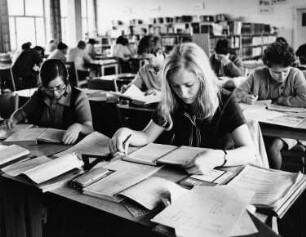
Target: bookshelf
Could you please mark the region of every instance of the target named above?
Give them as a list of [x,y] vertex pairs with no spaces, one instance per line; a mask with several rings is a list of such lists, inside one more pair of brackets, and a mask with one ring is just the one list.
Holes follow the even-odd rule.
[[193,41],[202,47],[209,56],[214,52],[215,45],[220,38],[226,38],[229,40],[231,48],[244,60],[250,60],[255,59],[261,56],[268,45],[276,40],[277,34],[275,27],[267,24],[243,22],[240,21],[230,20],[229,17],[223,14],[216,15],[187,16],[173,17],[163,17],[151,18],[149,24],[145,24],[142,20],[136,19],[131,20],[129,27],[124,26],[129,29],[122,33],[131,37],[134,35],[141,35],[144,28],[149,34],[161,35],[163,45],[166,52],[168,52],[172,49],[174,45],[187,41]]

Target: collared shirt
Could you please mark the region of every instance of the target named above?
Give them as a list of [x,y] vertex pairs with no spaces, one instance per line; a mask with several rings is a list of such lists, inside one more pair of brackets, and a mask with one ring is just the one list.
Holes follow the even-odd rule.
[[74,62],[75,66],[76,69],[79,70],[83,71],[87,71],[87,68],[85,67],[85,63],[89,63],[93,61],[92,60],[89,55],[85,52],[85,50],[80,49],[76,47],[77,48],[73,48],[68,51],[67,62]]
[[[64,119],[63,117],[65,108],[74,106],[75,114],[74,121],[82,124],[88,121],[92,122],[92,117],[89,102],[87,97],[84,92],[80,92],[79,96],[76,99],[74,104],[72,106],[71,101],[72,89],[70,85],[68,85],[64,94],[60,98],[58,101],[52,102],[49,97],[45,95],[43,99],[43,107],[42,114],[40,120],[40,125],[48,127],[64,128]],[[39,105],[39,101],[38,93],[35,93],[29,100],[22,108],[26,115],[37,112],[37,108]]]
[[160,91],[161,89],[162,72],[160,71],[156,72],[156,71],[152,66],[148,65],[144,65],[139,71],[136,76],[132,83],[138,87],[143,91],[145,91],[149,89],[155,89]]

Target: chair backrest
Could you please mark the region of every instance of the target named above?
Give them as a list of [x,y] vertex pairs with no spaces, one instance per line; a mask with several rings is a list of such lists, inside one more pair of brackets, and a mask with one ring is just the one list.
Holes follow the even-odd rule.
[[14,78],[11,65],[10,67],[9,65],[7,68],[3,69],[0,70],[1,88],[2,91],[5,91],[5,89],[10,89],[11,91],[15,91],[16,89]]
[[116,88],[115,80],[106,80],[98,78],[96,79],[90,79],[86,82],[88,82],[88,89],[98,89],[108,91],[117,91],[117,86]]
[[12,113],[18,108],[19,103],[19,99],[18,94],[9,93],[5,93],[0,95],[0,116],[5,119],[9,118]]
[[74,62],[67,62],[65,63],[69,76],[69,80],[70,84],[77,87],[78,85],[78,77]]

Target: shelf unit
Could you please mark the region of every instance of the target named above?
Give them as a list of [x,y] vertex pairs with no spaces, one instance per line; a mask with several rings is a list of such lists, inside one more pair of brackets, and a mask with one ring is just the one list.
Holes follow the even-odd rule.
[[277,34],[273,26],[266,24],[252,23],[237,21],[231,21],[223,14],[212,16],[192,16],[170,17],[164,17],[152,18],[149,24],[143,24],[143,21],[137,20],[130,20],[131,24],[128,31],[124,32],[125,35],[138,35],[141,33],[141,29],[146,29],[148,33],[160,35],[166,52],[170,51],[174,45],[187,41],[193,41],[202,47],[209,56],[213,54],[217,41],[221,38],[226,38],[229,40],[231,48],[244,60],[254,59],[260,57],[263,53],[267,45],[275,41]]
[[94,46],[96,55],[101,56],[105,55],[107,54],[111,47],[111,38],[107,36],[99,36],[95,39],[97,43]]

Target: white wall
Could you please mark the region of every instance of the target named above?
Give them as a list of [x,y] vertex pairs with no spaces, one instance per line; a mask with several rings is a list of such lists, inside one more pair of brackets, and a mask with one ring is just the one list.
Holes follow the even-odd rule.
[[[279,3],[272,6],[273,13],[259,14],[259,0],[98,0],[98,30],[99,34],[104,34],[107,29],[111,29],[111,20],[122,20],[127,23],[129,19],[137,18],[145,20],[148,24],[148,19],[151,17],[165,16],[198,15],[213,15],[223,13],[228,14],[234,18],[238,18],[240,17],[247,22],[270,24],[279,28],[279,36],[285,37],[291,44],[293,39],[293,25],[294,7],[306,6],[306,0],[285,0],[285,3]],[[205,7],[204,9],[195,9],[193,5],[198,5],[204,3]]]

